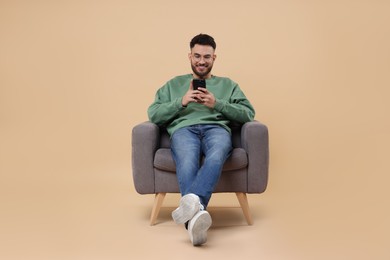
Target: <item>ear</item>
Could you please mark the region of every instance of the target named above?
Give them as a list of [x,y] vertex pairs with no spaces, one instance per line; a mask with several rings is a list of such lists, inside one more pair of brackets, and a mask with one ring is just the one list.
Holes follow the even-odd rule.
[[188,58],[191,62],[191,53],[188,53]]
[[213,61],[215,61],[217,57],[217,55],[215,53],[213,56]]

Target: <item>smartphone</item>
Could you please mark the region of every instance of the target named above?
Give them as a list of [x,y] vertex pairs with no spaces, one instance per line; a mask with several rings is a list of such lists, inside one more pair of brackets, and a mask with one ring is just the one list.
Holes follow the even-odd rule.
[[204,79],[193,79],[193,90],[197,90],[199,87],[206,88],[206,80]]

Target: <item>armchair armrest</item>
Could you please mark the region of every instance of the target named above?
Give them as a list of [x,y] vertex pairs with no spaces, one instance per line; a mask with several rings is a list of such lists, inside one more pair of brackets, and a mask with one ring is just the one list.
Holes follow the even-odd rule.
[[150,122],[143,122],[133,127],[132,132],[132,169],[134,185],[137,192],[141,194],[153,194],[155,191],[155,184],[154,169],[153,164],[155,153],[159,145],[160,133],[159,127],[155,124]]
[[253,121],[244,124],[241,129],[241,143],[243,148],[247,151],[248,157],[248,193],[260,193],[264,192],[267,186],[268,180],[269,156],[269,141],[268,130],[267,126],[257,121]]

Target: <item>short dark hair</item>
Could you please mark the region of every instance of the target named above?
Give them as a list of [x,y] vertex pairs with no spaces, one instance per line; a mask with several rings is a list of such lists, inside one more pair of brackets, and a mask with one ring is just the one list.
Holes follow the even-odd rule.
[[198,35],[197,35],[192,39],[190,43],[190,46],[191,50],[196,44],[202,45],[206,45],[211,46],[215,51],[216,47],[216,42],[215,44],[214,38],[209,35],[205,34],[200,34]]

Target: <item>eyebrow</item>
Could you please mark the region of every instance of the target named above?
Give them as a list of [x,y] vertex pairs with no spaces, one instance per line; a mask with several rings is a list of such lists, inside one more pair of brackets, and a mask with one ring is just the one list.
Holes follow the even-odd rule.
[[[206,55],[202,55],[205,57],[207,56],[211,57],[213,55],[211,54],[204,54]],[[202,56],[201,54],[197,53],[194,53],[195,56]]]

